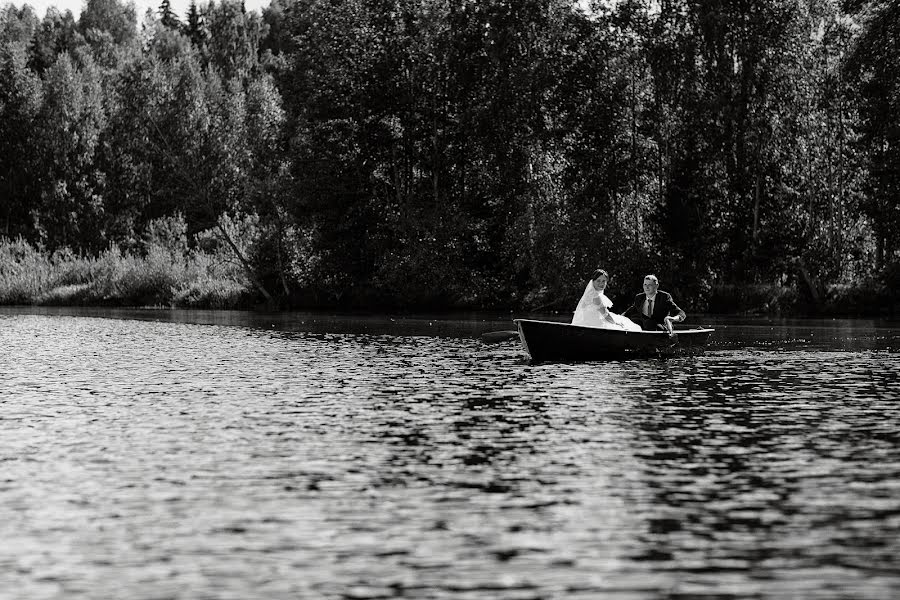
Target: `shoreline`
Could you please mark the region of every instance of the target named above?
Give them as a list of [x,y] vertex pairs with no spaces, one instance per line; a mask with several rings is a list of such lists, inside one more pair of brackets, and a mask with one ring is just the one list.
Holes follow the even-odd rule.
[[[218,247],[210,251],[157,240],[147,242],[142,252],[128,252],[112,247],[95,256],[79,255],[67,250],[50,253],[20,240],[0,242],[0,306],[25,306],[123,308],[152,307],[207,310],[236,310],[262,312],[335,311],[448,314],[466,312],[570,314],[577,302],[576,296],[557,289],[553,303],[542,303],[551,293],[525,289],[502,297],[492,296],[487,289],[463,298],[447,293],[417,298],[413,289],[377,288],[364,284],[355,287],[354,294],[341,297],[324,294],[310,280],[278,294],[261,294],[258,275],[247,271],[248,266],[236,262],[228,248]],[[811,286],[807,285],[735,284],[711,285],[703,298],[692,298],[676,285],[669,289],[688,314],[784,317],[827,317],[893,318],[900,314],[900,301],[890,290],[897,285],[872,278],[849,283]],[[633,296],[626,290],[613,296],[614,308],[624,306]],[[278,282],[266,281],[270,290],[280,289]]]
[[[394,316],[409,318],[424,316],[450,319],[467,315],[517,316],[542,315],[567,316],[571,311],[542,309],[538,307],[521,306],[513,309],[484,306],[462,306],[402,305],[398,303],[376,303],[366,306],[319,303],[261,302],[252,293],[252,289],[236,285],[231,288],[236,293],[231,297],[218,296],[204,301],[170,302],[129,302],[127,297],[97,296],[86,284],[61,286],[28,301],[0,301],[1,308],[51,309],[56,308],[138,311],[166,311],[170,310],[242,312],[258,314],[284,314],[299,313],[358,316]],[[797,299],[797,290],[793,288],[773,288],[768,289],[767,297],[776,299],[769,303],[725,303],[730,297],[713,293],[710,298],[711,307],[704,310],[686,310],[689,316],[693,314],[714,317],[738,317],[788,319],[892,319],[900,317],[900,305],[887,299],[882,303],[876,303],[883,295],[868,289],[854,288],[830,296],[821,305],[815,306]],[[871,303],[852,301],[860,296],[877,299]],[[167,295],[161,289],[160,296]]]

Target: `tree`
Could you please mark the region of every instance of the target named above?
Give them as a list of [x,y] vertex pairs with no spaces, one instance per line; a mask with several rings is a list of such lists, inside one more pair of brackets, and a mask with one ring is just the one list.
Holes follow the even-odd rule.
[[33,140],[33,130],[41,103],[41,82],[26,66],[27,57],[24,42],[12,42],[4,40],[0,42],[0,195],[4,198],[0,215],[0,234],[9,237],[21,235],[31,238],[30,212],[32,208],[33,178],[29,162]]
[[170,0],[162,0],[158,10],[160,21],[164,27],[175,30],[180,30],[182,26],[178,17],[171,8],[171,4]]
[[191,0],[186,22],[184,26],[184,33],[195,47],[202,53],[209,39],[209,33],[206,21],[205,12],[200,10],[197,5],[195,0]]
[[103,107],[102,89],[96,67],[89,61],[78,69],[68,54],[62,54],[47,72],[44,85],[44,97],[39,111],[34,135],[35,163],[32,170],[38,183],[39,199],[35,212],[36,226],[41,241],[51,248],[68,246],[95,250],[105,245],[103,229],[103,174],[95,168],[94,162],[99,140],[106,118]]
[[0,43],[27,45],[33,36],[39,25],[39,20],[30,6],[26,4],[19,10],[12,4],[6,4],[0,7]]
[[37,73],[41,75],[54,63],[59,55],[67,52],[72,54],[78,46],[84,43],[83,38],[79,32],[75,19],[70,11],[60,13],[56,8],[51,6],[47,10],[45,15],[34,35],[31,42],[29,66]]
[[857,83],[861,106],[861,143],[866,152],[868,197],[863,209],[871,220],[875,235],[875,267],[880,271],[898,262],[897,252],[900,248],[900,157],[900,40],[900,6],[893,2],[874,1],[870,4],[864,16],[864,26],[847,61],[847,70]]
[[236,0],[224,0],[220,4],[208,6],[205,16],[209,34],[207,41],[208,60],[219,72],[222,77],[227,80],[237,76],[245,76],[257,67],[260,41],[265,34],[263,22],[257,13],[245,11],[243,3]]
[[135,40],[137,33],[137,20],[135,8],[132,2],[126,4],[117,0],[87,0],[78,22],[79,31],[89,40],[94,36],[91,32],[105,32],[109,34],[114,44],[124,46]]

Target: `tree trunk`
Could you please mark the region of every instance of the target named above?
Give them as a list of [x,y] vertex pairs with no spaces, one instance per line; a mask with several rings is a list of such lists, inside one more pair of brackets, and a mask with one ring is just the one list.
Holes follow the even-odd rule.
[[876,234],[875,257],[875,270],[880,272],[884,268],[885,252],[886,240],[884,234],[877,232]]
[[262,283],[255,275],[249,262],[232,239],[220,221],[217,224],[217,229],[231,248],[244,268],[247,275],[269,304],[273,302],[273,297],[268,291]]
[[752,240],[755,245],[758,240],[759,228],[759,216],[761,195],[762,177],[761,169],[758,168],[756,175],[756,179],[754,193],[753,222],[752,227]]
[[818,308],[822,303],[824,293],[818,280],[811,275],[806,267],[805,263],[801,257],[797,261],[797,267],[803,282],[806,286],[814,305]]

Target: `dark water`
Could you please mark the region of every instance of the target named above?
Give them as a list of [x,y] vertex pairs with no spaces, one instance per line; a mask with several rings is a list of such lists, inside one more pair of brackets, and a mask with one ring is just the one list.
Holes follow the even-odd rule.
[[554,598],[899,598],[900,585],[900,325],[867,321],[785,321],[704,319],[718,329],[707,353],[675,359],[529,366],[517,344],[483,345],[479,332],[510,327],[507,320],[349,317],[153,311],[51,311],[0,308],[0,598],[482,598],[513,599]]

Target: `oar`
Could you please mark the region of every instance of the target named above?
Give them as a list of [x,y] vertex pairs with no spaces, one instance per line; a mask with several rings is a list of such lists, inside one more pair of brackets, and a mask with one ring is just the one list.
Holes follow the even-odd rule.
[[514,330],[507,330],[503,331],[484,332],[481,336],[482,341],[489,344],[502,342],[518,338],[518,331]]

